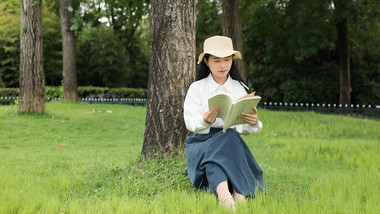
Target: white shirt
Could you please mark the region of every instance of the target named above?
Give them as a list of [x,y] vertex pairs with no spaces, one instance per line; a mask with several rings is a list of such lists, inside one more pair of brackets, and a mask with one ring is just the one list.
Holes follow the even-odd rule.
[[[234,80],[229,76],[226,82],[222,85],[217,84],[214,80],[210,74],[207,78],[202,79],[191,84],[189,88],[185,99],[184,106],[184,118],[187,129],[192,132],[201,134],[205,134],[209,133],[211,127],[219,128],[223,128],[224,123],[221,118],[217,118],[215,122],[211,124],[204,122],[203,117],[204,113],[209,110],[208,103],[208,99],[212,96],[223,93],[228,95],[234,100],[236,100],[243,96],[247,94],[247,93],[243,87],[238,81]],[[261,131],[263,124],[259,119],[256,125],[246,124],[238,125],[231,127],[241,134],[248,134],[257,132]]]

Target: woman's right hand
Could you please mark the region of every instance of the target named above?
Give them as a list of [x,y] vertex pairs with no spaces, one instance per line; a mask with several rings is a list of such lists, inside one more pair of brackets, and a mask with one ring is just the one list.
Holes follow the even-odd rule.
[[217,106],[216,108],[214,108],[206,112],[203,116],[203,120],[207,123],[211,124],[215,122],[217,116],[218,110]]

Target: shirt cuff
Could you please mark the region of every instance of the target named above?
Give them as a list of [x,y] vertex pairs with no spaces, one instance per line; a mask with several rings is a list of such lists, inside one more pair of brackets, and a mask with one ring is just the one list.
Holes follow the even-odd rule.
[[256,124],[257,125],[253,125],[248,123],[248,126],[251,128],[255,128],[262,127],[262,124],[260,120],[258,120]]
[[253,133],[257,133],[261,131],[262,129],[263,123],[262,125],[261,121],[258,121],[256,125],[246,124],[242,125],[242,130],[240,132],[241,134],[246,135]]

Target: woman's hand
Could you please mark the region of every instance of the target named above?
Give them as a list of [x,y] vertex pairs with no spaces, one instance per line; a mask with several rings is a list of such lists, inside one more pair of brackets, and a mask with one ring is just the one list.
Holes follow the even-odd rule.
[[241,115],[243,120],[247,122],[252,125],[256,125],[258,121],[258,119],[257,112],[258,114],[256,107],[253,107],[253,112],[251,113],[242,113]]
[[214,108],[208,111],[203,115],[203,119],[206,123],[210,123],[211,124],[215,122],[218,111],[218,108]]

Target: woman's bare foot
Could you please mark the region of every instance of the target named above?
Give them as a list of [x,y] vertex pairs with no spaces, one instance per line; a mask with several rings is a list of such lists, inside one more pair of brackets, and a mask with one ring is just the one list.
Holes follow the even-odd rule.
[[234,211],[235,211],[235,202],[233,197],[231,196],[229,196],[221,200],[219,198],[219,205],[224,206],[230,208]]
[[233,194],[234,201],[235,200],[237,202],[245,202],[246,200],[244,195],[236,193],[235,191]]
[[219,183],[217,187],[216,188],[217,196],[218,194],[219,205],[224,206],[230,208],[234,211],[235,211],[235,202],[233,197],[229,191],[228,186],[228,185],[227,181],[222,181],[224,182]]
[[235,201],[238,202],[244,202],[246,201],[245,197],[246,196],[238,193],[237,192],[236,190],[233,186],[233,193],[232,195]]

